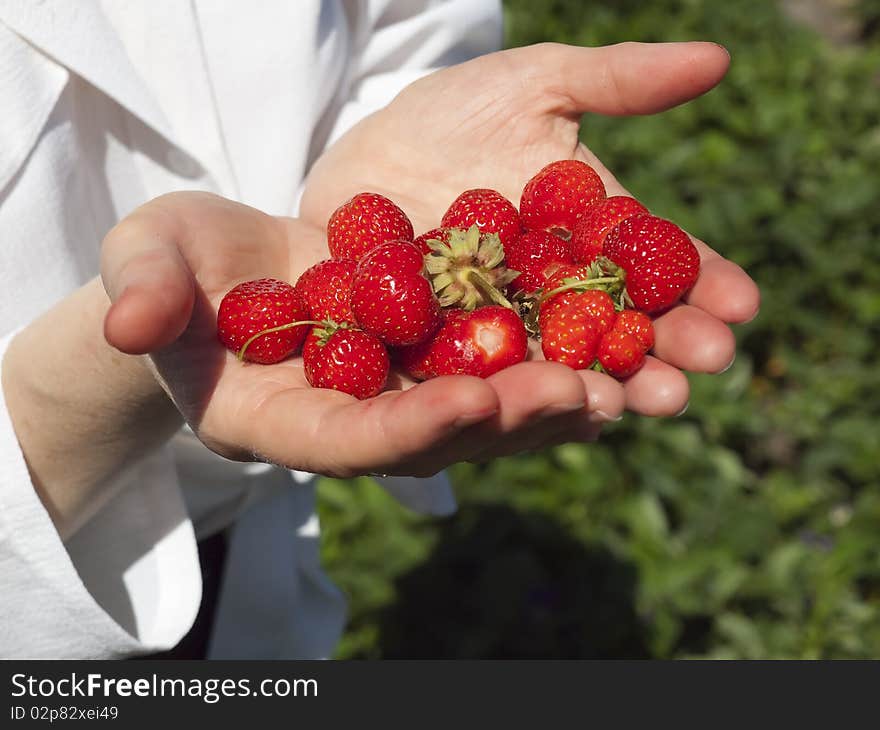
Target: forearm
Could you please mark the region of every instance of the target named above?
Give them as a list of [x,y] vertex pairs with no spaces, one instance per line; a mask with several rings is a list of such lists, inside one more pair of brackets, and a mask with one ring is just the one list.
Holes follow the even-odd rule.
[[124,355],[107,345],[103,333],[103,321],[110,303],[99,279],[92,280],[21,331],[10,344],[2,363],[2,386],[10,416],[35,487],[62,537],[69,535],[109,496],[109,478],[133,461],[165,442],[182,423],[179,414],[149,371],[143,359]]

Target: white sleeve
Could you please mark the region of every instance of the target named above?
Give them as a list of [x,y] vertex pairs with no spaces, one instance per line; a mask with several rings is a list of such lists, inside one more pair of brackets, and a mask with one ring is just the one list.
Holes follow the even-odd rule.
[[322,121],[329,133],[327,144],[332,143],[360,120],[386,105],[406,86],[428,73],[499,49],[502,41],[502,17],[500,0],[372,0],[360,6],[362,11],[353,18],[353,35],[354,55],[347,81],[343,86],[341,100],[331,112],[332,119]]
[[[65,544],[61,540],[32,483],[0,387],[0,658],[114,658],[170,648],[189,630],[198,609],[202,590],[195,539],[180,495],[172,462],[165,452],[147,458],[117,477],[116,495]],[[0,337],[0,364],[13,335]]]

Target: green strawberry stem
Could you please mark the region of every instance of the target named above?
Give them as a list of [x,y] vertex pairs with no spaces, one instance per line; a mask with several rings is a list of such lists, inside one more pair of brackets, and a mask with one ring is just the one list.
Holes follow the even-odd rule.
[[504,295],[476,269],[470,269],[465,274],[467,278],[475,287],[479,289],[484,296],[494,303],[513,310],[514,308]]
[[321,321],[306,320],[286,324],[264,330],[254,335],[247,340],[237,353],[237,358],[241,361],[243,361],[246,350],[255,340],[262,336],[276,332],[287,330],[297,326],[308,325],[320,326],[324,327],[329,325],[336,326],[335,323],[328,321]]
[[605,277],[600,277],[592,279],[575,281],[564,285],[543,294],[540,301],[543,301],[562,292],[574,289],[583,288],[587,289],[596,288],[604,284],[615,284],[622,283],[623,279],[618,276],[609,276]]

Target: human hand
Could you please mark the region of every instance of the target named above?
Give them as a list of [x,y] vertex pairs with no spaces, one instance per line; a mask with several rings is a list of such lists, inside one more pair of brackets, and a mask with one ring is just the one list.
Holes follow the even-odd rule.
[[[566,367],[553,363],[528,363],[501,373],[486,381],[466,376],[443,377],[419,385],[393,376],[386,392],[364,402],[337,391],[309,387],[299,356],[271,366],[241,363],[216,340],[216,314],[223,295],[240,281],[267,276],[293,282],[310,265],[328,256],[324,231],[296,219],[271,217],[251,208],[206,193],[179,193],[162,196],[135,211],[106,236],[102,253],[102,277],[112,304],[104,322],[107,342],[127,354],[148,354],[157,378],[200,439],[218,454],[237,460],[260,459],[312,472],[340,476],[378,472],[390,474],[429,475],[456,461],[482,459],[551,443],[562,438],[595,439],[601,419],[586,413],[584,388],[566,389]],[[547,369],[561,376],[545,378]]]
[[[627,194],[621,184],[578,139],[580,116],[586,112],[619,115],[655,113],[689,100],[716,86],[726,72],[730,60],[725,50],[711,43],[624,44],[601,48],[581,48],[548,43],[496,53],[433,74],[407,87],[391,104],[354,127],[317,161],[307,180],[300,215],[315,226],[323,226],[336,206],[363,189],[383,193],[400,205],[412,218],[417,234],[437,225],[444,210],[461,191],[470,188],[490,186],[517,204],[524,183],[545,164],[558,159],[575,158],[587,162],[601,174],[609,195]],[[550,363],[528,362],[499,373],[497,389],[501,403],[510,408],[537,383],[556,392],[560,400],[587,399],[586,413],[618,414],[622,405],[644,415],[675,415],[688,405],[689,382],[681,371],[720,372],[730,365],[735,353],[735,339],[727,324],[751,320],[759,310],[759,290],[743,270],[694,238],[702,259],[700,279],[682,302],[655,321],[656,345],[642,370],[623,384],[591,370],[573,372]],[[556,439],[577,438],[577,433],[562,431]],[[531,356],[541,361],[540,347]]]

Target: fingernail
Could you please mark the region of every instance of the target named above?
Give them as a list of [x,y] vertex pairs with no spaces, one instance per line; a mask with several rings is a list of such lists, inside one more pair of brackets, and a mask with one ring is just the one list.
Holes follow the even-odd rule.
[[747,324],[753,321],[758,317],[760,313],[760,309],[759,309],[755,311],[755,312],[752,316],[745,320],[740,323],[742,324]]
[[542,409],[537,415],[538,418],[546,418],[582,410],[586,404],[582,401],[577,403],[559,404],[553,404]]
[[685,404],[685,406],[677,413],[676,413],[674,417],[679,417],[685,414],[687,411],[689,407],[689,402]]
[[591,420],[594,422],[618,422],[623,419],[623,415],[612,416],[601,410],[596,410],[591,412]]
[[723,369],[719,370],[716,374],[720,375],[726,372],[734,365],[736,359],[736,355],[735,353],[733,357],[730,361]]
[[487,420],[496,414],[498,410],[493,410],[461,415],[452,424],[453,429],[460,429]]

